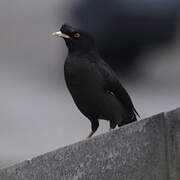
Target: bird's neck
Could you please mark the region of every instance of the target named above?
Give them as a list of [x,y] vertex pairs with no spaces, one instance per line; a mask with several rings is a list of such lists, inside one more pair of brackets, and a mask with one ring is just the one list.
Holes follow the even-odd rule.
[[67,53],[71,56],[77,56],[81,57],[86,56],[99,56],[98,50],[96,48],[86,49],[82,49],[81,47],[81,50],[73,50],[69,49],[69,53]]

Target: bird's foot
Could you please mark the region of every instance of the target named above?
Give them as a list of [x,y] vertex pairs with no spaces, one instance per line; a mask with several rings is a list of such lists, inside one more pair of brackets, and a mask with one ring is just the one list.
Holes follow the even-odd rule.
[[93,131],[91,132],[90,132],[88,136],[85,138],[88,139],[92,137],[92,135],[96,132]]

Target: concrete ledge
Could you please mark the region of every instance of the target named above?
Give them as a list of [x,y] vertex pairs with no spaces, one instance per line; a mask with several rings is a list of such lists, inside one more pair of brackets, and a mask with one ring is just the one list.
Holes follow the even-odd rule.
[[112,132],[97,136],[89,140],[85,140],[74,144],[40,156],[8,168],[0,170],[0,180],[179,180],[180,178],[180,109],[179,109],[166,113],[162,113],[144,120],[130,124]]
[[166,118],[167,142],[168,150],[168,154],[169,170],[169,179],[172,180],[180,180],[180,109],[177,109],[177,110],[166,113],[165,114]]

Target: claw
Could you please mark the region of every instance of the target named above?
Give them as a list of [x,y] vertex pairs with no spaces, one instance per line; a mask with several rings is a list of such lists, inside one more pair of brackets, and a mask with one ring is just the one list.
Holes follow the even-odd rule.
[[87,137],[85,138],[88,139],[92,137],[92,136],[95,132],[91,131]]

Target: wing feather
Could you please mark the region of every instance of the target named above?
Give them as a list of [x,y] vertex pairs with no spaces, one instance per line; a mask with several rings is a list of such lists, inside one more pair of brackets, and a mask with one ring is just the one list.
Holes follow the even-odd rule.
[[139,117],[140,117],[135,108],[131,99],[129,95],[125,89],[121,84],[118,77],[108,64],[102,60],[99,60],[98,62],[98,66],[99,70],[103,76],[106,82],[105,87],[108,91],[112,91],[121,103],[125,106],[127,110],[131,113],[133,112],[135,114]]

